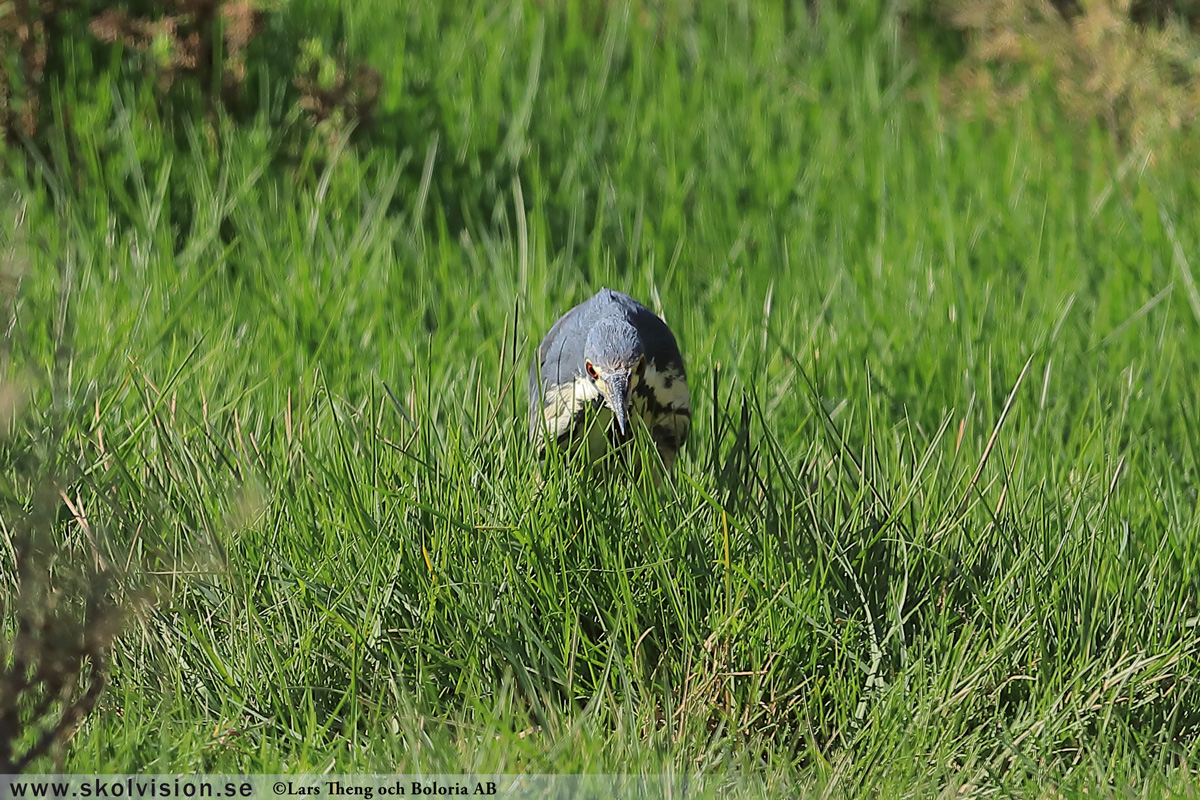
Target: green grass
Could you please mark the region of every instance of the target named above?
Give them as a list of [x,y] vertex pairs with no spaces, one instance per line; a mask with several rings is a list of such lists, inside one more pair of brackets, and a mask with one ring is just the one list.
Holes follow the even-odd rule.
[[[108,693],[63,754],[68,771],[702,771],[762,774],[773,793],[930,794],[963,788],[1007,794],[1196,795],[1200,732],[1200,518],[1197,503],[1200,306],[1189,289],[1199,234],[1195,169],[1141,170],[1097,132],[1075,130],[1035,100],[1003,125],[957,122],[936,104],[936,68],[913,57],[894,11],[861,1],[788,16],[740,2],[683,12],[569,2],[442,10],[435,1],[399,13],[386,3],[345,8],[348,43],[384,73],[381,123],[356,145],[285,156],[279,123],[165,123],[131,74],[76,96],[78,125],[7,181],[23,214],[11,373],[31,385],[29,409],[6,446],[6,495],[25,503],[37,471],[72,475],[67,490],[115,560],[157,569],[158,604],[117,642]],[[659,492],[645,479],[597,480],[569,460],[546,471],[544,488],[525,440],[525,376],[533,346],[557,315],[604,284],[630,292],[661,312],[676,331],[688,365],[696,423],[673,482]],[[75,514],[61,509],[55,528],[78,557],[91,559],[89,537]],[[59,348],[54,320],[65,299],[71,334]],[[283,16],[320,21],[326,10],[295,4]]]

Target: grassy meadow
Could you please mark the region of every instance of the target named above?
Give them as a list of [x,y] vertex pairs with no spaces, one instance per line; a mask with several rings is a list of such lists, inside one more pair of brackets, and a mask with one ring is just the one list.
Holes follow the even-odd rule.
[[[898,7],[862,0],[786,10],[765,3],[369,2],[332,6],[295,0],[273,15],[279,34],[344,35],[348,50],[381,72],[377,117],[352,137],[298,137],[276,73],[265,67],[246,84],[256,117],[171,116],[138,71],[73,56],[82,76],[57,88],[59,124],[39,143],[7,153],[2,219],[8,311],[6,402],[26,400],[4,440],[0,592],[13,592],[13,529],[26,524],[63,547],[62,563],[105,563],[134,612],[112,650],[107,691],[69,743],[33,766],[40,772],[708,772],[777,795],[1197,796],[1200,749],[1200,429],[1199,174],[1187,160],[1129,155],[1104,132],[1068,121],[1037,93],[1000,121],[964,120],[944,107],[937,89],[946,54],[913,34]],[[540,472],[526,440],[526,375],[534,345],[559,314],[603,285],[633,293],[673,326],[687,363],[695,423],[673,479],[661,489],[628,473],[605,481],[568,457]]]

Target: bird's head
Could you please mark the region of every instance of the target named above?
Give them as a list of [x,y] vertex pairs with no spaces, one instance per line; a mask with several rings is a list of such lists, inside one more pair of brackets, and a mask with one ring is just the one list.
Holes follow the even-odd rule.
[[630,402],[631,392],[636,385],[645,362],[645,356],[642,341],[633,325],[623,319],[605,319],[593,327],[588,336],[584,350],[585,361],[584,372],[587,378],[593,382],[605,404],[612,412],[622,436],[626,436],[629,428]]

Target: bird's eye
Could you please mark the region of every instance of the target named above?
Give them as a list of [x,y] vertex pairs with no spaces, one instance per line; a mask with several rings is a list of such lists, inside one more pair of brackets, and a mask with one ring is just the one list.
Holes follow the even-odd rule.
[[591,378],[596,379],[598,376],[597,372],[591,361],[587,361],[585,366],[587,373]]

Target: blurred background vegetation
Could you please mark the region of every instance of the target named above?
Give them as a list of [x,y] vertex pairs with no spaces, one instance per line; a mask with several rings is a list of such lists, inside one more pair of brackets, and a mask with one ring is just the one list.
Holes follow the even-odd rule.
[[[267,124],[292,144],[280,153],[296,160],[304,147],[334,147],[345,137],[404,149],[435,136],[453,156],[436,160],[434,188],[457,199],[447,212],[486,219],[524,154],[513,153],[509,125],[527,126],[540,170],[554,175],[559,148],[539,120],[528,118],[536,98],[495,97],[495,107],[469,108],[471,82],[490,76],[452,74],[442,36],[467,36],[461,25],[470,13],[420,5],[381,14],[406,17],[383,27],[404,33],[403,42],[369,35],[369,15],[329,3],[264,0],[183,0],[113,3],[94,0],[10,0],[0,10],[0,125],[10,161],[33,150],[70,157],[70,136],[99,127],[113,110],[112,88],[126,85],[153,97],[156,110],[167,120],[206,120],[211,137],[222,119],[234,124]],[[1081,131],[1097,124],[1113,142],[1150,160],[1190,154],[1200,94],[1199,5],[1191,0],[1007,0],[913,1],[857,5],[849,17],[884,14],[895,18],[904,68],[919,68],[938,76],[944,112],[995,119],[1014,112],[1016,101],[1035,95],[1075,121]],[[579,35],[602,37],[608,16],[625,13],[664,48],[686,47],[688,29],[729,13],[755,17],[754,3],[705,6],[681,0],[624,4],[597,0],[549,0],[536,6],[549,14],[537,41],[512,42],[544,59],[548,41],[552,57],[568,67],[598,42],[579,40]],[[770,21],[784,25],[784,36],[818,25],[823,3],[784,3]],[[476,64],[487,55],[468,51],[450,54],[455,67]],[[407,177],[419,181],[421,160],[413,158]]]
[[[285,3],[271,0],[181,0],[115,3],[87,0],[6,1],[0,22],[5,67],[0,82],[0,119],[6,143],[46,143],[57,126],[69,126],[76,104],[105,103],[104,89],[120,78],[144,78],[168,113],[187,118],[214,117],[219,112],[241,122],[257,117],[279,126],[303,121],[327,131],[369,128],[377,135],[430,133],[447,123],[437,116],[456,102],[431,80],[439,71],[428,62],[438,54],[439,33],[454,25],[454,10],[407,9],[410,35],[381,71],[386,44],[347,34],[348,17],[337,3]],[[1011,110],[1014,99],[1044,90],[1079,123],[1099,122],[1116,141],[1153,153],[1169,131],[1190,130],[1196,118],[1198,4],[1190,0],[967,0],[961,2],[911,1],[883,5],[899,19],[906,44],[926,68],[944,70],[943,99],[955,111],[995,116]],[[680,0],[632,3],[633,22],[661,39],[704,17],[703,5]],[[542,8],[599,36],[607,16],[625,5],[598,0],[547,1]],[[822,3],[782,3],[780,22],[789,29],[812,24]],[[501,153],[482,151],[480,160],[502,161]],[[55,96],[54,89],[71,88],[71,96]],[[385,78],[389,92],[379,98]]]

